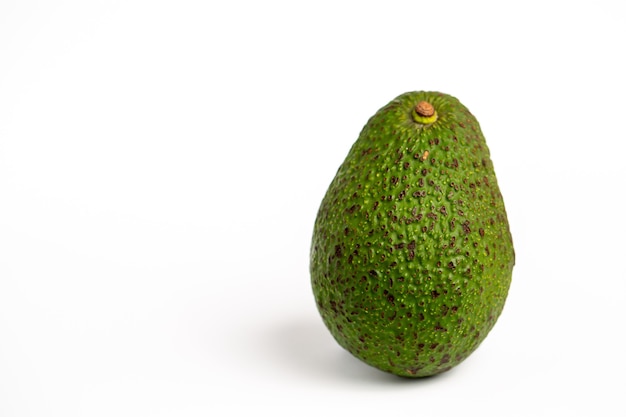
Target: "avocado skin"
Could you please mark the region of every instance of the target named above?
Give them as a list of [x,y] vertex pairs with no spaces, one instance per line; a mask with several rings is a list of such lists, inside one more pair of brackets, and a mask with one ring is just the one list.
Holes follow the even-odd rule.
[[[503,309],[511,281],[515,255],[504,203],[497,182],[489,151],[477,120],[456,98],[442,93],[421,91],[402,94],[381,109],[368,121],[337,172],[323,199],[315,221],[310,256],[311,283],[317,307],[326,326],[339,344],[356,357],[380,370],[407,377],[426,377],[446,371],[462,362],[478,347],[495,324]],[[439,116],[433,124],[418,124],[413,117],[414,108],[421,100],[432,104]]]

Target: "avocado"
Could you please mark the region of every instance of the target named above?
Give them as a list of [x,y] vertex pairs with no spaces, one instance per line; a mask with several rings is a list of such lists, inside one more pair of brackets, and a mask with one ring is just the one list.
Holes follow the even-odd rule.
[[321,203],[315,220],[310,255],[311,285],[318,310],[326,326],[339,345],[364,362],[381,370],[405,377],[423,377],[442,373],[461,363],[480,345],[495,324],[503,309],[512,278],[515,255],[506,212],[487,145],[477,120],[459,100],[443,93],[419,91],[402,94],[383,107],[369,119],[338,170]]

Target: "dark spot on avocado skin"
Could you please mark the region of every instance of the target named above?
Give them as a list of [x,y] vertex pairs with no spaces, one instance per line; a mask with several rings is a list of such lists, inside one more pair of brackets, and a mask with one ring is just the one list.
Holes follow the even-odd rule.
[[447,329],[443,327],[440,323],[437,323],[434,328],[435,331],[438,331],[447,332]]
[[[514,253],[506,216],[486,144],[476,120],[456,99],[437,93],[409,93],[399,97],[376,113],[364,128],[329,188],[320,207],[314,229],[311,254],[311,278],[316,304],[327,327],[338,342],[358,358],[385,371],[416,378],[441,373],[461,363],[489,333],[504,305],[514,262]],[[438,120],[431,126],[417,126],[411,116],[414,97],[426,98],[438,112]],[[380,325],[407,330],[386,332],[379,329]],[[436,349],[426,349],[437,342]]]

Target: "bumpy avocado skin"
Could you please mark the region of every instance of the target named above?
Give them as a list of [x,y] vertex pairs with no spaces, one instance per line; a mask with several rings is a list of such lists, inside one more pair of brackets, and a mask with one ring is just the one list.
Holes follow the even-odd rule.
[[[497,182],[488,148],[477,120],[456,98],[437,92],[410,92],[399,96],[377,112],[367,123],[332,181],[322,202],[315,222],[310,257],[311,284],[318,309],[326,326],[341,346],[366,363],[387,372],[406,377],[424,377],[447,371],[467,358],[485,338],[501,314],[510,286],[515,255],[504,204]],[[437,111],[437,120],[431,124],[418,124],[412,114],[419,101],[428,101]]]

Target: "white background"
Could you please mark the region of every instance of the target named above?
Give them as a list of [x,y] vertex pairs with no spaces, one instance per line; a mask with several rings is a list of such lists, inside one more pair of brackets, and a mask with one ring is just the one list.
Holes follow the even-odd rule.
[[[476,1],[299,2],[295,1],[1,1],[0,6],[0,416],[218,416],[271,411],[271,415],[568,416],[624,416],[626,386],[625,157],[626,145],[626,12],[620,0],[492,2]],[[509,216],[518,259],[509,298],[499,322],[480,348],[463,364],[440,377],[409,381],[382,373],[357,361],[337,345],[319,319],[309,285],[308,252],[315,213],[328,184],[368,117],[398,94],[414,90],[439,90],[456,96],[478,117],[489,144]]]

